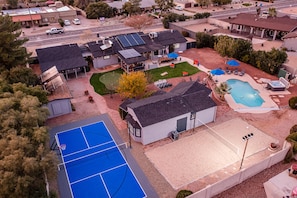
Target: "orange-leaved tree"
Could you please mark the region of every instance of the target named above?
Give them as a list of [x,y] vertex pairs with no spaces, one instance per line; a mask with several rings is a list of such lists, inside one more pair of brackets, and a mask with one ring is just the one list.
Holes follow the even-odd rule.
[[140,32],[146,28],[147,27],[151,26],[153,23],[153,18],[147,15],[148,14],[143,14],[141,15],[134,15],[126,19],[125,24],[126,25],[135,29],[139,32]]
[[143,96],[144,96],[146,89],[147,83],[147,79],[144,72],[138,71],[136,72],[132,72],[128,74],[126,73],[122,74],[119,80],[119,85],[118,83],[117,91],[120,95],[121,97],[128,98],[139,98]]

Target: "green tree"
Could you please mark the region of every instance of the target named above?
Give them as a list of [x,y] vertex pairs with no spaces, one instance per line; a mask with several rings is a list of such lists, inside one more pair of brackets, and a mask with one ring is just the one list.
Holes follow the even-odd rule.
[[34,86],[38,84],[39,83],[39,79],[37,75],[35,74],[31,68],[29,68],[21,66],[17,66],[17,67],[12,68],[9,72],[8,80],[10,84],[16,83],[20,82],[26,84],[26,85],[30,85]]
[[213,5],[214,4],[221,5],[226,5],[231,3],[233,1],[231,0],[212,0]]
[[97,19],[101,17],[103,17],[108,18],[113,17],[113,10],[107,3],[103,2],[96,2],[98,3],[93,3],[89,4],[87,8],[86,9],[87,18],[90,19]]
[[18,0],[7,0],[7,4],[9,4],[9,5],[12,9],[16,9],[18,4]]
[[201,48],[208,47],[212,48],[214,47],[215,37],[210,35],[206,33],[201,32],[197,32],[199,33],[196,33],[196,38],[197,48]]
[[140,13],[141,12],[140,5],[141,0],[132,0],[134,1],[129,1],[125,3],[122,7],[123,10],[130,16],[134,14]]
[[28,54],[25,47],[23,47],[23,44],[29,40],[27,39],[23,39],[18,37],[21,35],[21,27],[20,23],[13,23],[9,15],[4,15],[6,16],[0,16],[0,25],[1,23],[0,30],[0,59],[1,67],[5,68],[5,69],[9,70],[13,67],[21,65],[25,65],[26,62],[30,55],[31,54]]
[[158,6],[161,11],[161,16],[163,12],[167,12],[173,8],[174,8],[175,4],[174,5],[174,0],[155,0],[155,2]]
[[75,6],[83,10],[87,7],[89,6],[90,2],[90,0],[74,0],[74,6]]
[[200,6],[201,7],[207,7],[211,4],[211,0],[195,0],[197,4],[198,3]]
[[[42,107],[42,104],[37,97],[31,95],[21,91],[20,89],[16,89],[16,87],[20,87],[20,83],[12,85],[12,88],[8,88],[10,85],[0,78],[0,152],[0,180],[1,186],[0,191],[1,197],[6,197],[10,198],[17,197],[46,197],[47,195],[45,184],[47,179],[53,179],[56,174],[56,169],[57,159],[55,153],[49,150],[48,143],[48,133],[45,124],[46,119],[48,115],[48,110]],[[33,87],[27,87],[28,90]],[[22,84],[22,87],[27,85]],[[27,91],[31,92],[35,91]]]
[[127,98],[138,98],[144,96],[146,89],[147,84],[147,80],[144,72],[139,71],[137,72],[133,72],[129,74],[126,73],[122,74],[119,80],[119,84],[117,88],[117,91],[122,97]]

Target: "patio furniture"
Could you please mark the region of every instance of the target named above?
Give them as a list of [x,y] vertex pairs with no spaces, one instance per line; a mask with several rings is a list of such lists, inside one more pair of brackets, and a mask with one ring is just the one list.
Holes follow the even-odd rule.
[[226,66],[226,70],[225,70],[227,74],[231,74],[233,72],[227,67]]
[[245,71],[243,70],[239,72],[239,76],[243,76],[245,73]]
[[238,75],[238,70],[236,68],[233,73],[235,74],[233,75]]

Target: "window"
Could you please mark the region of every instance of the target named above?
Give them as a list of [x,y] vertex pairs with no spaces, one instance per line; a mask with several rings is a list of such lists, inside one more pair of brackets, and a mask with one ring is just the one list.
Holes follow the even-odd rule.
[[196,112],[191,112],[190,119],[191,120],[195,119],[196,117]]
[[103,58],[104,60],[109,59],[110,59],[110,56],[103,56]]
[[135,137],[141,137],[141,129],[135,129]]
[[179,43],[175,43],[177,44],[174,44],[174,49],[176,49],[180,48],[180,44]]

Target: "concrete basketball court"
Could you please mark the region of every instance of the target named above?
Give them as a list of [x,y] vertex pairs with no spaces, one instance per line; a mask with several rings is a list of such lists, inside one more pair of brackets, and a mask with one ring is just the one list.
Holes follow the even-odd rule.
[[145,153],[146,155],[155,167],[164,177],[174,189],[179,189],[212,173],[238,162],[242,159],[243,152],[246,142],[242,140],[242,137],[250,133],[255,135],[249,140],[245,156],[246,158],[268,148],[269,144],[273,142],[279,143],[276,139],[267,135],[239,118],[236,118],[217,125],[215,123],[209,124],[210,128],[204,127],[204,129],[192,135],[162,146],[149,150]]

